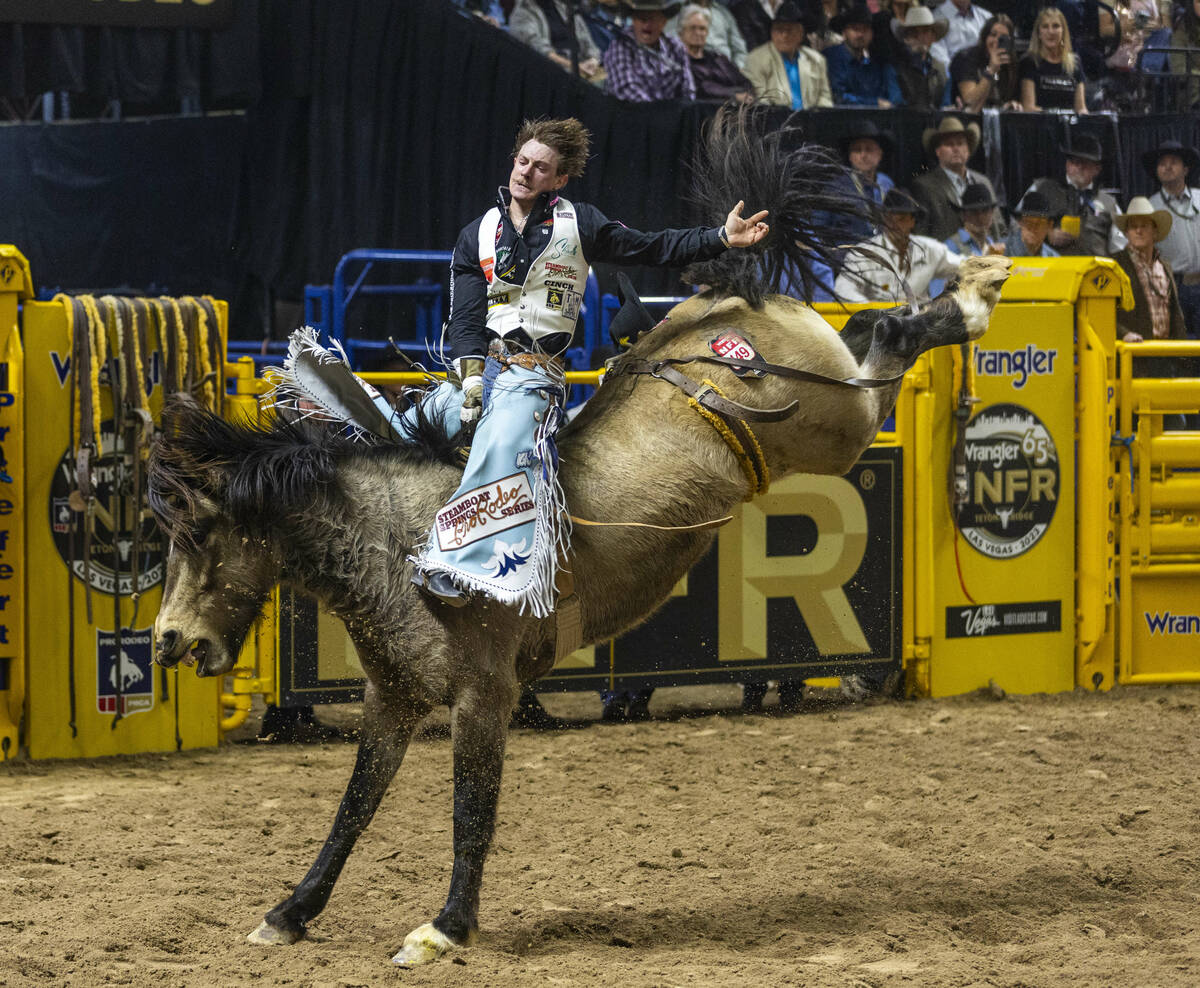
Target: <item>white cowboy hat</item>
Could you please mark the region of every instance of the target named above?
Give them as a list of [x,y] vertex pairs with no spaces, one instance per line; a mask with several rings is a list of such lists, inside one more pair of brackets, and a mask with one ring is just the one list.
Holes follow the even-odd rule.
[[1125,212],[1114,217],[1114,222],[1121,231],[1126,232],[1128,220],[1133,217],[1147,217],[1153,220],[1156,229],[1155,242],[1159,242],[1167,236],[1172,226],[1172,216],[1165,210],[1160,209],[1156,210],[1146,197],[1138,196],[1131,200]]
[[938,40],[945,36],[949,27],[948,20],[941,18],[935,18],[932,12],[926,7],[913,5],[907,11],[903,21],[894,18],[891,22],[893,33],[902,41],[907,30],[923,27],[932,27]]

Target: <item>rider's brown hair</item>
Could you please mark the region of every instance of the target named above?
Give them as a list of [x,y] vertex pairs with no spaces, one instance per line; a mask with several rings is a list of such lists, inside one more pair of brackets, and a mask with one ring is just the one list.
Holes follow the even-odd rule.
[[526,120],[516,135],[512,156],[516,157],[522,146],[531,140],[545,145],[556,151],[559,156],[558,173],[579,178],[583,173],[587,159],[591,135],[579,120],[573,117],[562,119],[546,119]]

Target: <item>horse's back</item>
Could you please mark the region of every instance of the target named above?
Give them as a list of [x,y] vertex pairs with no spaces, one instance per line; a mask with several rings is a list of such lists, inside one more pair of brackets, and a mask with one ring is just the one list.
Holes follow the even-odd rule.
[[828,376],[841,378],[856,375],[859,365],[842,341],[838,332],[808,304],[785,295],[769,295],[761,308],[753,308],[745,299],[735,296],[717,298],[708,292],[702,292],[680,303],[670,311],[666,323],[649,334],[645,341],[658,356],[680,356],[683,349],[691,347],[690,353],[706,352],[719,332],[730,331],[745,338],[767,362],[798,366],[801,360],[805,369]]

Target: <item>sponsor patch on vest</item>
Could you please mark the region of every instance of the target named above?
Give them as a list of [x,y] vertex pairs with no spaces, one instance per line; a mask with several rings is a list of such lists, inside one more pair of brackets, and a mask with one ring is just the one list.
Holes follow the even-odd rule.
[[547,273],[551,275],[559,276],[573,280],[577,278],[578,273],[576,268],[572,266],[547,262],[544,266]]
[[547,284],[546,305],[547,310],[559,312],[566,318],[574,320],[578,317],[582,304],[582,296],[578,293],[567,288],[557,287],[549,283]]
[[508,304],[510,299],[510,292],[501,292],[503,293],[489,294],[487,298],[487,307],[490,309],[499,306]]
[[443,551],[458,549],[517,526],[536,520],[537,513],[532,489],[524,472],[519,472],[494,482],[465,492],[439,511],[436,516],[435,526],[439,547]]
[[480,260],[480,265],[486,280],[489,283],[493,280],[494,258],[488,257]]
[[555,240],[550,250],[552,252],[548,255],[550,260],[557,260],[567,256],[573,257],[578,255],[578,246],[570,241],[567,237],[561,237]]
[[[729,359],[738,359],[755,360],[759,359],[757,352],[748,341],[733,331],[724,331],[710,342],[710,347],[716,355]],[[733,370],[740,378],[750,376],[760,378],[765,375],[763,371],[734,365]]]

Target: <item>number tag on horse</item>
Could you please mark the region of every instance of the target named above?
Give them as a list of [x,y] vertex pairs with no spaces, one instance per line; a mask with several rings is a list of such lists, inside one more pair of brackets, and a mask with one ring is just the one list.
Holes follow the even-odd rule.
[[[725,331],[710,342],[710,347],[716,355],[729,359],[740,359],[755,360],[759,359],[758,354],[747,340],[732,331]],[[764,371],[740,366],[733,366],[732,370],[740,377],[748,377],[761,378],[766,375]]]

